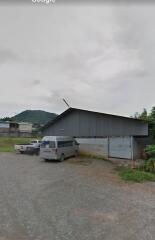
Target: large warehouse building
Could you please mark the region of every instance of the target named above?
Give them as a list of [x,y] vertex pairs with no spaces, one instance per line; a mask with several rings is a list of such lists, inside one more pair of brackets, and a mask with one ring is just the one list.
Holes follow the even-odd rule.
[[109,157],[123,158],[128,159],[132,159],[140,157],[141,151],[141,146],[139,143],[140,138],[148,136],[148,124],[136,119],[97,112],[73,108],[69,108],[53,120],[44,126],[42,132],[45,137],[50,135],[57,136],[71,136],[75,137],[80,144],[80,149],[85,152],[99,155],[103,155]]

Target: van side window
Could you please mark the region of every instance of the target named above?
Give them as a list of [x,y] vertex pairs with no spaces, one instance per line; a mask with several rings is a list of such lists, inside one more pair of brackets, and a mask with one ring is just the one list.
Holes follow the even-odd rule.
[[73,146],[73,141],[58,141],[58,148],[65,147]]
[[50,147],[51,148],[55,148],[55,142],[53,141],[42,141],[41,146],[43,148]]
[[55,142],[54,141],[50,141],[49,144],[50,149],[51,148],[55,148]]

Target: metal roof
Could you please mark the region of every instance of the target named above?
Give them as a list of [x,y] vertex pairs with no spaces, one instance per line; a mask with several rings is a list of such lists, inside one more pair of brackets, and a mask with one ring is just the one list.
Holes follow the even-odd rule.
[[70,107],[55,118],[54,119],[50,121],[40,129],[43,129],[41,130],[45,129],[50,126],[56,122],[60,119],[64,117],[64,116],[73,111],[81,111],[93,113],[99,114],[103,116],[110,116],[118,118],[128,119],[136,121],[143,122],[142,120],[133,118],[132,117],[128,117],[116,115],[105,113],[98,112],[94,111],[87,110],[75,108],[72,108]]

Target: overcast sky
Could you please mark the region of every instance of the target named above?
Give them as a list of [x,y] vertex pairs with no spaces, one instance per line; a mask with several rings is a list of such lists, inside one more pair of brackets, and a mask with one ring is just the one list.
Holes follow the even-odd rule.
[[66,109],[66,105],[62,102],[62,98],[66,99],[72,107],[80,108],[128,116],[132,115],[137,111],[141,111],[145,106],[149,111],[155,102],[155,5],[133,4],[128,5],[100,4],[92,5],[88,3],[84,5],[80,4],[73,5],[69,4],[64,5],[55,3],[51,6],[44,7],[38,4],[22,5],[0,5],[0,84],[1,88],[0,97],[0,117],[11,116],[24,110],[29,109],[39,109],[52,112],[60,113]]

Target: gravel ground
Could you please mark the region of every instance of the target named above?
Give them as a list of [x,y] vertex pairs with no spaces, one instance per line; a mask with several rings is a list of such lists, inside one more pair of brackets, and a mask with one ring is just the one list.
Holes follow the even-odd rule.
[[124,182],[119,178],[114,170],[114,165],[108,162],[100,160],[81,159],[79,158],[67,160],[61,163],[57,162],[45,162],[34,156],[29,156],[11,153],[0,153],[0,240],[96,240],[155,240],[155,183],[136,184],[129,184]]

